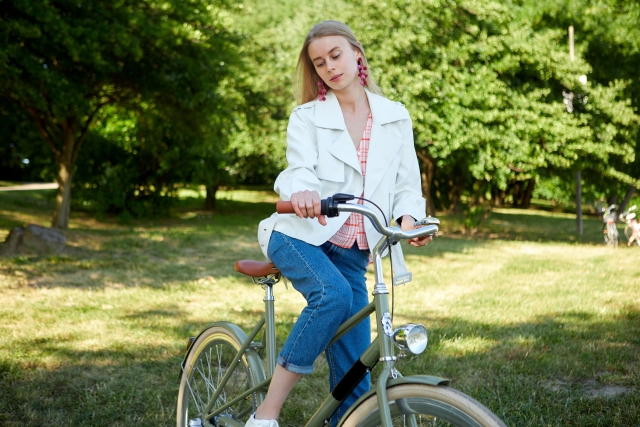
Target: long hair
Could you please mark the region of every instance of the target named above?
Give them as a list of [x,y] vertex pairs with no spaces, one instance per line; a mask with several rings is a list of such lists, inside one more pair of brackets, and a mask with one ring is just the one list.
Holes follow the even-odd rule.
[[365,80],[365,85],[369,91],[382,95],[380,88],[375,83],[362,46],[358,44],[356,37],[352,30],[343,22],[327,20],[316,24],[308,34],[301,49],[293,80],[293,94],[298,105],[306,103],[313,100],[318,97],[318,82],[322,81],[315,69],[314,65],[309,56],[308,51],[309,44],[315,40],[327,36],[332,36],[336,35],[344,37],[350,44],[362,54],[362,64],[368,68],[367,72],[368,76]]

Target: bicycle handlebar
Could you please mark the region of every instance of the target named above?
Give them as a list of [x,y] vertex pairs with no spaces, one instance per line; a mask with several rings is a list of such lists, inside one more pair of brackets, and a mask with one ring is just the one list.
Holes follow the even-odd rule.
[[279,214],[295,214],[295,211],[291,202],[289,201],[283,201],[281,200],[276,203],[276,212]]
[[[361,214],[367,217],[372,223],[378,232],[390,238],[394,241],[398,241],[402,239],[413,239],[436,234],[438,231],[438,225],[430,225],[418,228],[413,230],[403,231],[398,227],[386,227],[376,212],[365,206],[357,204],[347,204],[346,201],[354,199],[351,195],[337,194],[332,197],[321,200],[321,214],[330,217],[334,217],[338,216],[340,212],[352,212]],[[276,212],[280,214],[295,214],[291,201],[278,201],[276,204]]]

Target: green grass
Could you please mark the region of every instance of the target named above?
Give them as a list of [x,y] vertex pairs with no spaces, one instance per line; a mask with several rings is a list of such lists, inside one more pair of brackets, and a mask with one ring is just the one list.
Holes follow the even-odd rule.
[[[61,255],[0,258],[0,426],[89,425],[93,426],[174,425],[178,370],[187,339],[213,320],[229,320],[249,329],[262,308],[263,290],[233,271],[234,260],[246,258],[262,259],[255,237],[257,223],[272,212],[274,196],[268,192],[221,193],[217,213],[200,211],[201,198],[186,198],[172,218],[138,221],[125,226],[110,218],[100,222],[85,214],[72,214],[67,250]],[[402,374],[425,373],[451,378],[453,386],[483,402],[511,426],[636,426],[640,425],[640,248],[606,248],[602,243],[600,220],[585,218],[585,235],[577,240],[572,216],[538,211],[498,210],[470,237],[462,234],[463,217],[441,217],[443,234],[426,248],[405,250],[415,281],[395,289],[395,322],[422,322],[430,332],[430,345],[425,353],[403,361],[399,367]],[[0,192],[0,240],[12,227],[31,222],[47,225],[52,209],[53,191]],[[317,371],[299,384],[283,410],[281,426],[298,426],[313,412],[327,388],[326,365],[320,357]],[[294,291],[276,287],[278,342],[282,343],[304,300]]]

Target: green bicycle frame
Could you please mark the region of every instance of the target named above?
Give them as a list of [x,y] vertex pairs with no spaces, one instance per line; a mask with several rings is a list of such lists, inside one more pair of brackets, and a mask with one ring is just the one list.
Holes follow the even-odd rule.
[[[374,256],[374,269],[375,281],[372,302],[347,320],[340,326],[329,343],[328,347],[337,341],[356,325],[375,312],[378,335],[345,376],[328,395],[321,406],[306,424],[306,427],[317,427],[324,426],[342,402],[366,374],[378,363],[382,363],[382,370],[378,378],[375,390],[370,390],[366,396],[376,393],[380,410],[382,427],[392,427],[389,405],[386,391],[396,359],[390,321],[388,297],[388,291],[383,279],[382,254],[390,247],[390,237],[382,237],[372,252]],[[210,420],[215,418],[219,425],[238,427],[244,427],[244,424],[224,415],[225,410],[257,392],[267,392],[276,364],[275,343],[274,297],[273,297],[272,283],[265,285],[265,313],[246,338],[210,400],[202,412],[202,421],[204,426],[212,426]],[[257,351],[259,355],[266,358],[266,378],[253,387],[237,397],[212,411],[214,405],[243,355],[250,351]],[[399,381],[408,382],[428,383],[433,385],[446,384],[446,380],[435,377],[419,376],[391,380],[391,385]],[[253,341],[265,324],[265,331],[260,342]],[[391,242],[398,242],[396,237]]]

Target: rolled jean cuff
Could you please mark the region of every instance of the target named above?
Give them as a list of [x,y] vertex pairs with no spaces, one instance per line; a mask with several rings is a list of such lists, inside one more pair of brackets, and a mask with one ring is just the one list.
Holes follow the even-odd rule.
[[307,375],[313,373],[314,366],[299,366],[289,363],[279,354],[277,361],[278,364],[288,371],[293,373]]

